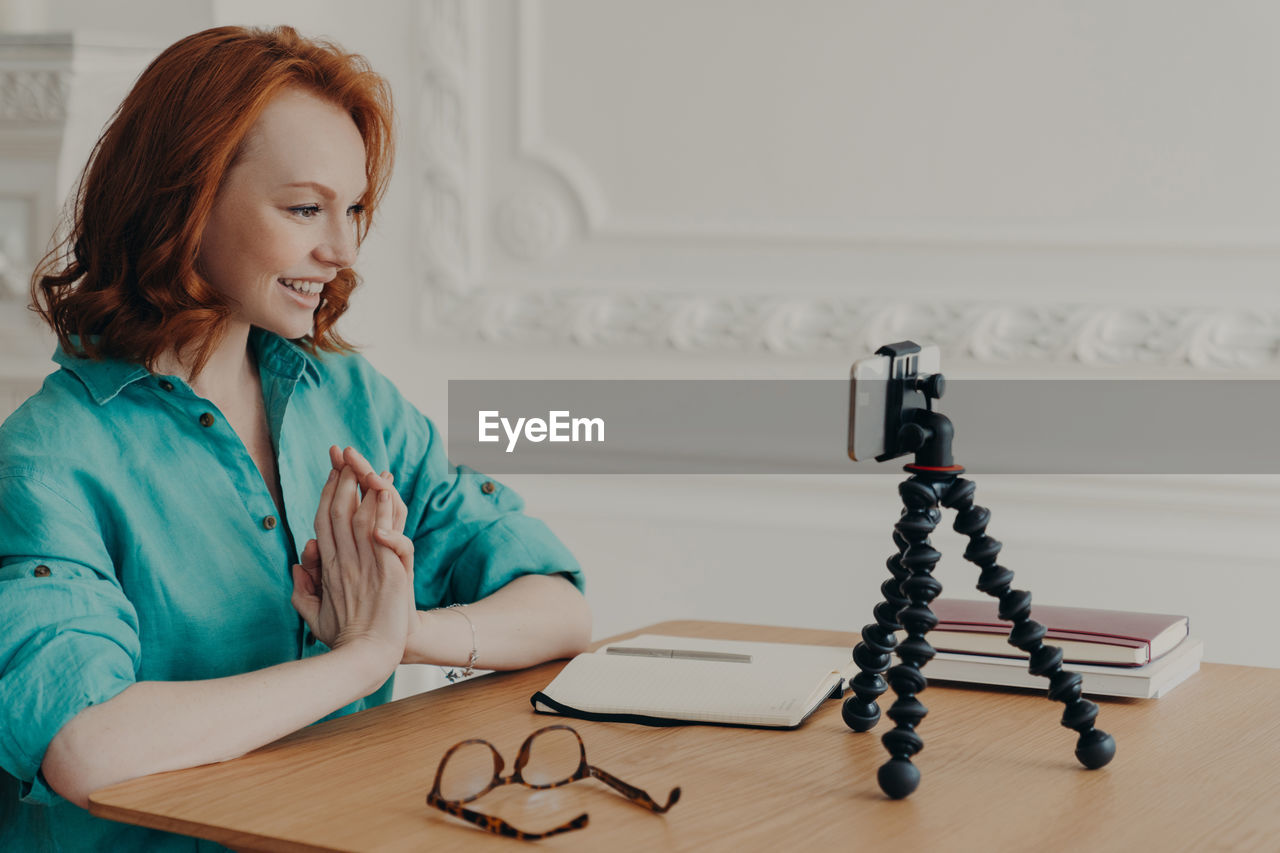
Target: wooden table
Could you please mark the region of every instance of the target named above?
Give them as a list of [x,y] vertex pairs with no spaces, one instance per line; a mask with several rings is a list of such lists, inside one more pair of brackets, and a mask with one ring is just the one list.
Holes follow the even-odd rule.
[[[560,661],[520,672],[486,676],[305,729],[237,760],[132,780],[92,794],[90,811],[97,816],[203,837],[245,850],[516,850],[524,843],[489,835],[424,804],[439,759],[449,746],[470,736],[492,740],[510,765],[524,736],[551,722],[569,722],[583,734],[588,760],[663,800],[670,787],[681,786],[684,797],[666,816],[651,815],[592,780],[541,793],[510,785],[486,795],[475,806],[529,830],[546,828],[586,810],[589,827],[535,843],[545,850],[781,850],[792,849],[1129,851],[1280,850],[1280,670],[1211,664],[1160,700],[1101,700],[1100,727],[1117,737],[1118,756],[1102,771],[1085,771],[1072,756],[1075,734],[1057,724],[1063,707],[1037,694],[932,686],[921,696],[931,712],[919,729],[927,746],[916,759],[924,780],[911,798],[891,802],[880,793],[874,774],[886,757],[878,737],[890,724],[885,718],[871,734],[853,734],[841,721],[838,702],[828,702],[797,731],[699,726],[660,728],[566,720],[532,713],[528,699],[564,666]],[[690,621],[664,623],[633,632],[852,646],[857,637],[848,633]]]

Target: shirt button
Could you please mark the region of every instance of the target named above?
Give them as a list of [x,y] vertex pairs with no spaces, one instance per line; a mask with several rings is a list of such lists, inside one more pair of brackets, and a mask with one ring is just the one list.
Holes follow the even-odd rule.
[[214,415],[206,411],[199,416],[199,423],[205,427],[209,427],[213,425],[215,421]]
[[277,520],[273,515],[269,515],[263,518],[262,523],[263,528],[267,530],[271,530],[275,528],[277,524]]
[[33,575],[36,577],[48,577],[51,575],[51,571],[47,565],[38,565],[33,571]]
[[159,385],[165,392],[173,391],[175,386],[174,387],[173,383],[167,380],[159,380]]
[[495,492],[496,488],[495,484],[491,481],[487,481],[482,484],[481,489],[482,492],[487,495],[491,495]]

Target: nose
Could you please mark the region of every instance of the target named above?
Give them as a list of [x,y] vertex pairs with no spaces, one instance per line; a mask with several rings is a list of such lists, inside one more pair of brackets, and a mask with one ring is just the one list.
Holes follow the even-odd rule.
[[317,258],[327,264],[340,268],[348,268],[355,264],[358,253],[355,222],[346,217],[334,217],[329,224],[324,235],[324,241],[316,250]]

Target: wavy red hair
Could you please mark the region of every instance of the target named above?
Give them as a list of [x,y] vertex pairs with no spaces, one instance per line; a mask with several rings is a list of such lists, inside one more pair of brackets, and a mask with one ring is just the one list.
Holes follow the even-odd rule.
[[[231,307],[201,276],[196,266],[202,234],[225,176],[236,161],[247,134],[268,102],[287,87],[301,88],[348,111],[365,142],[367,188],[356,222],[358,244],[367,233],[373,213],[387,186],[393,159],[393,112],[389,87],[362,56],[347,53],[333,43],[303,38],[292,27],[268,29],[220,27],[193,34],[168,47],[143,72],[101,136],[80,179],[68,235],[41,261],[32,277],[33,308],[53,327],[64,350],[89,358],[116,358],[154,367],[157,358],[169,349],[181,353],[197,374],[224,333]],[[311,334],[301,341],[312,351],[352,349],[333,329],[360,277],[345,268],[325,288]]]

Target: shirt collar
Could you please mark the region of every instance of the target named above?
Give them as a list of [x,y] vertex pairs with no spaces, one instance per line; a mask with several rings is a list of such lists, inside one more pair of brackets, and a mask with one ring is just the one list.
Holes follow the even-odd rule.
[[296,344],[276,334],[254,327],[250,333],[250,346],[254,348],[260,367],[289,380],[296,381],[306,377],[313,385],[319,383],[319,372],[315,362],[315,357]]
[[[53,356],[53,361],[77,376],[87,389],[96,404],[103,405],[111,400],[130,384],[151,374],[140,364],[111,359],[92,359],[71,354],[59,346]],[[73,340],[77,345],[79,340]]]
[[[96,404],[104,405],[116,396],[128,385],[151,375],[145,367],[135,363],[111,359],[91,359],[68,353],[59,345],[53,356],[53,361],[78,377],[85,386]],[[297,345],[273,333],[255,328],[250,332],[250,345],[254,347],[260,364],[273,373],[294,381],[305,378],[315,385],[319,380],[319,372],[314,357]],[[73,344],[78,344],[78,339],[73,339]]]

